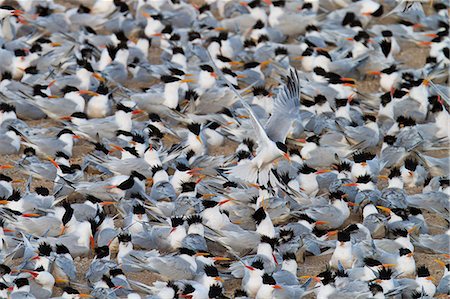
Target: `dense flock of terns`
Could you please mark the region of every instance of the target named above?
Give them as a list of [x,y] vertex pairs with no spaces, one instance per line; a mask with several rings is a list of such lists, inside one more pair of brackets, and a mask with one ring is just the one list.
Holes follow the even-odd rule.
[[[167,0],[0,1],[0,155],[0,298],[188,298],[192,299],[223,298],[446,298],[449,294],[449,117],[448,94],[449,40],[448,1],[300,0],[211,0],[201,1]],[[402,51],[413,48],[408,61],[397,60]],[[327,265],[311,266],[319,255],[327,259]],[[415,252],[428,253],[426,260],[415,258]],[[80,274],[82,261],[90,263],[86,272]]]

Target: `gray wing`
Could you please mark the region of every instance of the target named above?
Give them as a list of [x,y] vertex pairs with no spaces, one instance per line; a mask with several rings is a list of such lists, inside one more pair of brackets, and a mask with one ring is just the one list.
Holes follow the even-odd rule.
[[110,228],[106,228],[99,232],[97,239],[98,246],[104,246],[109,245],[112,240],[116,237],[117,237],[118,233],[115,229]]
[[450,275],[445,275],[441,280],[438,286],[437,287],[436,292],[439,294],[448,294],[450,290]]
[[76,278],[76,270],[73,261],[66,257],[62,256],[58,256],[55,261],[56,265],[66,274],[71,281],[75,280]]
[[184,260],[180,258],[175,256],[163,258],[159,257],[150,259],[148,263],[149,270],[153,271],[162,275],[172,280],[191,279],[195,276],[195,272],[191,268],[190,264]]
[[300,82],[297,71],[291,70],[290,74],[287,78],[287,82],[284,86],[282,91],[278,95],[274,102],[273,113],[266,124],[266,132],[269,138],[273,141],[279,141],[284,142],[291,126],[293,121],[298,117],[300,105],[299,97],[300,93]]
[[182,241],[182,246],[183,248],[187,248],[193,250],[197,252],[204,252],[208,251],[208,249],[205,238],[204,237],[197,234],[188,234]]

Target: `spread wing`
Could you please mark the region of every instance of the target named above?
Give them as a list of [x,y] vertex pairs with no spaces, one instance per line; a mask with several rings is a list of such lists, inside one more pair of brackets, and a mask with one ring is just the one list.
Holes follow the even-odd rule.
[[282,91],[278,95],[274,102],[273,112],[266,125],[266,132],[269,138],[273,141],[279,141],[284,142],[291,126],[293,121],[297,118],[299,114],[300,102],[299,98],[300,94],[300,82],[297,71],[291,69],[290,74],[287,78],[287,82],[284,86]]

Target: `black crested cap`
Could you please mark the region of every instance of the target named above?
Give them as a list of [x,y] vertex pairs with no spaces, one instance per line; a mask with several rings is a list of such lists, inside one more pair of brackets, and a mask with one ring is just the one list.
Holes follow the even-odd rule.
[[411,117],[398,116],[397,121],[398,122],[400,126],[414,126],[416,125],[416,121]]
[[29,285],[29,282],[27,278],[18,278],[14,280],[14,284],[18,287],[16,288],[21,288],[21,287]]
[[333,192],[330,192],[329,197],[331,199],[342,199],[342,198],[345,194],[344,192],[340,190],[337,190]]
[[179,171],[188,171],[191,169],[188,166],[183,163],[179,162],[176,165],[176,169]]
[[214,72],[213,66],[212,68],[210,65],[204,64],[202,65],[200,65],[200,69],[204,71],[210,72],[210,73]]
[[359,229],[358,225],[353,223],[354,224],[351,224],[344,229],[344,231],[345,231],[351,234],[352,233],[359,230]]
[[176,217],[171,217],[171,223],[172,227],[175,227],[180,226],[184,224],[184,220],[183,217],[178,217],[174,216]]
[[416,160],[409,158],[407,158],[404,163],[405,168],[410,171],[415,171],[418,165],[418,162]]
[[349,162],[345,161],[341,161],[341,162],[335,165],[337,169],[339,172],[346,171],[350,171],[351,169],[351,164]]
[[340,231],[339,233],[338,231],[337,237],[338,241],[342,242],[346,242],[350,241],[350,233],[346,231]]
[[70,251],[69,250],[65,245],[61,244],[56,244],[56,253],[59,254],[68,254],[66,253],[70,254]]
[[252,267],[257,269],[262,270],[264,269],[264,265],[262,260],[259,259],[255,259],[257,260],[254,260],[251,264]]
[[247,292],[241,289],[236,289],[234,292],[234,298],[239,297],[248,297],[247,293],[245,293]]
[[133,177],[137,178],[142,181],[146,180],[146,177],[140,173],[136,171],[131,171],[131,176],[129,177]]
[[408,254],[412,253],[409,249],[405,248],[400,248],[399,250],[399,254],[400,256],[404,256]]
[[357,183],[363,183],[361,184],[369,183],[372,179],[370,175],[368,174],[365,175],[357,177]]
[[0,264],[0,275],[8,274],[11,273],[11,268],[8,266],[4,264]]
[[172,76],[166,75],[162,75],[160,78],[163,83],[171,83],[176,82],[181,80],[180,78]]
[[64,287],[63,289],[63,293],[64,291],[65,293],[74,295],[76,294],[80,294],[79,291],[71,287]]
[[46,187],[40,186],[38,187],[36,187],[35,190],[36,193],[42,196],[47,196],[49,195],[49,191]]
[[187,248],[181,247],[183,248],[179,248],[179,254],[185,254],[190,256],[194,256],[195,255],[195,251],[192,250]]
[[317,172],[317,170],[313,168],[309,167],[306,163],[304,164],[300,167],[299,172],[303,174],[311,174]]
[[409,236],[408,235],[408,231],[405,229],[396,229],[391,232],[396,236],[405,237]]
[[221,285],[217,284],[214,284],[209,287],[208,297],[213,299],[216,298],[223,298],[223,289]]
[[50,256],[50,255],[52,251],[52,246],[51,248],[50,244],[44,242],[44,243],[39,244],[38,249],[40,255],[45,256]]
[[296,258],[295,253],[291,252],[285,252],[282,257],[284,261],[285,260],[294,260],[295,262]]
[[268,274],[266,272],[262,277],[263,284],[272,285],[276,285],[276,282],[274,278],[272,278],[274,277]]
[[373,295],[376,295],[378,293],[383,293],[383,288],[378,284],[370,284],[369,287],[370,290]]
[[249,69],[254,68],[260,65],[260,63],[258,62],[249,62],[245,63],[243,67],[245,68],[243,69]]
[[365,162],[374,159],[376,155],[368,152],[359,152],[354,154],[353,157],[354,162],[359,163]]
[[277,148],[281,150],[282,152],[286,153],[288,152],[288,148],[286,144],[282,142],[279,141],[277,142],[276,143]]
[[299,214],[298,217],[299,220],[304,220],[311,224],[315,222],[316,222],[316,221],[305,214]]
[[106,246],[102,246],[95,248],[95,251],[97,258],[101,258],[106,257],[109,255],[109,247],[105,245]]
[[214,277],[220,276],[219,275],[218,271],[216,267],[212,265],[205,265],[204,268],[204,272],[205,272],[207,276]]
[[202,204],[205,208],[212,208],[216,206],[217,206],[217,205],[219,202],[211,200],[204,200],[203,199]]
[[201,125],[198,123],[190,123],[192,124],[188,124],[187,127],[189,131],[196,135],[199,135],[201,130]]
[[146,213],[145,210],[144,206],[140,205],[142,204],[138,204],[134,206],[133,209],[133,214],[144,214]]
[[65,128],[63,129],[57,134],[57,138],[58,138],[63,135],[66,134],[76,135],[69,129]]
[[185,284],[184,287],[183,292],[182,292],[184,295],[192,293],[196,290],[195,289],[191,284]]
[[190,225],[198,223],[202,223],[202,217],[200,215],[196,214],[190,216],[187,218],[187,222],[189,226]]
[[400,177],[401,175],[400,169],[397,167],[393,167],[395,168],[392,168],[390,173],[388,177],[391,179],[395,177]]
[[266,213],[263,207],[260,207],[260,208],[256,210],[252,216],[252,217],[258,226],[267,216]]
[[420,277],[429,277],[430,275],[430,273],[427,267],[425,266],[421,266],[417,268],[417,276]]
[[161,122],[161,119],[159,115],[155,113],[149,113],[148,115],[150,120],[154,122]]
[[397,138],[395,136],[391,135],[386,135],[385,137],[384,135],[383,141],[388,144],[391,145],[392,145],[396,142]]
[[383,13],[384,10],[383,5],[380,4],[380,6],[377,10],[370,14],[373,16],[376,17],[380,17]]
[[332,272],[328,269],[318,274],[317,277],[321,277],[322,279],[322,284],[326,285],[333,282],[334,280],[334,276]]
[[252,92],[254,96],[263,95],[263,96],[267,96],[269,95],[269,91],[263,86],[256,86],[252,88]]
[[3,174],[0,174],[0,181],[2,181],[11,182],[12,180],[12,178]]
[[127,113],[132,112],[132,109],[131,108],[126,106],[121,103],[119,103],[116,105],[116,109],[119,110],[123,111]]
[[369,267],[374,267],[381,266],[382,264],[381,262],[375,259],[369,257],[365,257],[367,258],[363,258],[365,259],[363,260],[365,265]]
[[115,269],[110,269],[109,273],[111,277],[114,277],[118,275],[124,275],[124,272],[119,268],[113,268]]
[[181,184],[182,189],[182,193],[191,192],[195,191],[195,186],[196,186],[195,182],[185,182]]
[[[123,190],[127,190],[134,186],[134,176],[132,175],[127,179],[123,181],[123,182],[116,186],[116,188]],[[145,177],[144,178],[145,180]]]
[[271,238],[267,236],[263,235],[261,235],[260,240],[261,243],[265,243],[269,244],[272,248],[273,249],[275,249],[276,244],[277,246],[278,240],[275,238]]
[[288,50],[286,48],[282,47],[278,47],[275,49],[275,53],[276,57],[278,55],[288,55]]
[[126,242],[131,242],[132,238],[131,240],[131,235],[127,233],[122,233],[118,235],[118,238],[119,242],[128,243]]
[[36,152],[34,148],[28,147],[24,149],[24,154],[27,156],[32,156],[36,155]]

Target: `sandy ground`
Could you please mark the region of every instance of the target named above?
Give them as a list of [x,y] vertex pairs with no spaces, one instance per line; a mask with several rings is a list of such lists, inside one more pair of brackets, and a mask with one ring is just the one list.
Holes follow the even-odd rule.
[[[398,61],[412,68],[421,67],[424,63],[428,52],[428,48],[419,46],[410,42],[402,42],[402,52],[397,57]],[[312,275],[317,274],[325,268],[330,258],[330,255],[322,256],[307,256],[303,263],[299,263],[299,276],[304,275]],[[437,258],[442,260],[444,258],[440,255],[417,252],[415,258],[417,265],[426,265],[430,270],[432,276],[439,280],[443,273],[443,269],[436,264],[433,260]],[[81,163],[82,157],[93,149],[92,145],[85,141],[79,141],[74,148],[74,158],[72,158],[72,163]],[[368,77],[363,80],[358,82],[357,87],[359,91],[366,92],[377,92],[379,89],[378,79],[373,77]],[[141,282],[149,285],[159,278],[158,275],[148,272],[143,272],[139,273],[128,273],[129,279]],[[85,284],[84,274],[86,273],[92,259],[92,257],[87,258],[77,259],[76,264],[78,275],[78,283]],[[227,141],[223,147],[209,149],[212,155],[225,155],[234,152],[236,145],[233,141]],[[39,126],[49,127],[61,125],[51,120],[46,119],[44,120],[26,122],[31,126]],[[225,283],[226,290],[228,294],[232,294],[235,289],[240,287],[240,280],[231,279]],[[10,164],[18,159],[21,155],[7,155],[0,158],[0,165],[5,164]],[[2,171],[2,172],[15,178],[27,179],[28,178],[15,169]],[[425,214],[426,218],[429,223],[435,225],[445,225],[444,221],[429,214]],[[42,186],[52,188],[52,182],[44,181],[34,179],[31,187]],[[56,0],[63,5],[76,6],[79,0]],[[151,53],[151,60],[154,64],[159,62],[159,52],[155,51]],[[354,215],[346,222],[344,226],[353,222],[358,222],[361,220],[360,215]],[[166,138],[164,142],[168,145],[178,142],[173,138]],[[54,296],[61,294],[61,288],[55,287]],[[432,233],[440,233],[440,230],[433,229]],[[203,2],[202,0],[191,1],[199,4]],[[87,289],[77,288],[81,291],[88,291]],[[16,188],[22,187],[19,183]],[[81,0],[82,3],[87,1]]]

